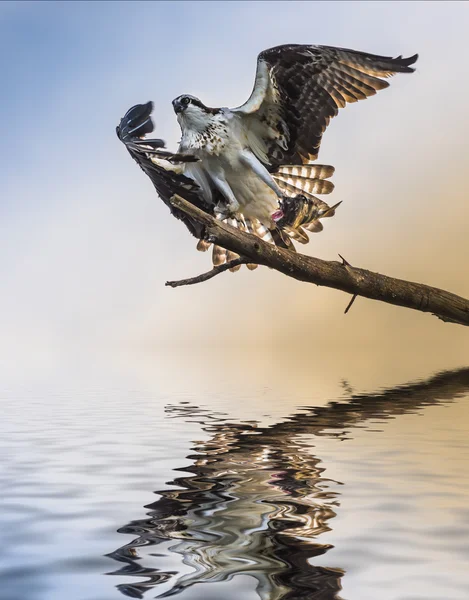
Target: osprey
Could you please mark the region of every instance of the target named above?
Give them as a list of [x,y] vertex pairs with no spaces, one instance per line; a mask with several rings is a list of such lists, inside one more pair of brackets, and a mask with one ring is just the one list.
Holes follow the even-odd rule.
[[[172,102],[182,133],[177,155],[159,156],[155,147],[146,155],[151,163],[163,171],[170,170],[173,177],[184,177],[196,185],[198,202],[203,204],[221,220],[255,233],[275,243],[291,247],[290,237],[305,244],[308,240],[305,229],[315,231],[323,229],[319,217],[333,215],[335,207],[330,208],[314,194],[331,193],[334,184],[326,180],[332,175],[333,167],[310,164],[317,158],[323,133],[330,121],[345,105],[368,97],[390,85],[384,79],[396,73],[411,73],[418,56],[390,58],[348,49],[307,45],[282,45],[263,51],[258,56],[254,88],[248,100],[238,108],[209,108],[192,95],[181,95]],[[217,265],[228,258],[225,251],[214,248],[214,261]],[[199,249],[208,249],[203,239],[198,245]],[[324,215],[317,208],[321,205]]]
[[[201,225],[183,212],[172,206],[170,200],[173,195],[177,194],[211,215],[215,215],[215,202],[222,203],[224,198],[215,189],[211,201],[207,201],[202,190],[194,180],[183,173],[185,164],[199,160],[192,155],[173,153],[164,150],[165,142],[160,139],[149,139],[144,136],[152,132],[154,127],[150,116],[153,108],[152,101],[142,105],[137,105],[128,110],[116,128],[117,136],[126,146],[130,154],[152,181],[159,195],[175,217],[183,221],[191,233],[200,240],[196,248],[204,252],[211,246],[203,239],[204,231]],[[270,229],[258,220],[239,213],[224,221],[240,229],[254,234],[266,241],[291,250],[295,250],[290,237],[299,238],[301,225],[307,223],[308,231],[322,231],[320,219],[333,216],[339,203],[332,207],[310,194],[309,198],[295,195],[291,197],[285,197],[282,202],[283,216]],[[301,177],[302,172],[309,176],[316,192],[329,193],[334,187],[332,183],[326,180],[335,172],[333,167],[315,164],[296,167],[287,167],[275,174],[285,177]],[[213,252],[213,264],[218,265],[237,258],[236,254],[214,245]],[[306,243],[307,239],[305,232],[300,240]],[[248,269],[254,269],[258,265],[248,264]],[[229,270],[237,271],[240,265]]]

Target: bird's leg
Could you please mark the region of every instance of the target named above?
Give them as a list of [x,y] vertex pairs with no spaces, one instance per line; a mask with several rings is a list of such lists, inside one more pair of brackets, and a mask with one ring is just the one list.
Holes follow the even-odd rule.
[[216,175],[211,174],[211,178],[214,184],[219,190],[227,201],[226,205],[219,203],[214,210],[218,218],[226,218],[239,211],[240,206],[231,188],[225,178],[222,174]]
[[280,199],[283,199],[283,193],[273,179],[268,171],[264,166],[250,150],[246,149],[241,153],[241,161],[247,166],[251,168],[254,172],[269,188],[273,190]]

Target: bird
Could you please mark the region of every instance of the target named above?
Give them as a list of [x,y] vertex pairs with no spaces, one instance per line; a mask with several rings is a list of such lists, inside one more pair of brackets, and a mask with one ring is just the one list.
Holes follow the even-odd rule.
[[[173,216],[184,222],[190,233],[198,239],[197,250],[207,251],[212,244],[204,239],[204,229],[201,224],[171,204],[172,195],[177,194],[208,214],[215,215],[215,206],[214,201],[223,202],[222,194],[214,190],[212,200],[207,200],[202,190],[194,179],[184,174],[184,165],[199,160],[190,154],[171,153],[165,149],[165,142],[161,139],[145,138],[155,129],[152,117],[153,105],[151,101],[133,106],[125,113],[116,129],[117,136],[126,147],[131,156],[151,180],[159,196],[168,207]],[[291,238],[293,231],[299,237],[299,225],[308,222],[309,231],[320,231],[323,227],[320,219],[333,216],[339,203],[331,207],[327,203],[312,195],[308,198],[296,194],[291,197],[285,197],[282,206],[284,210],[283,218],[269,228],[263,225],[259,220],[238,214],[224,221],[235,227],[253,234],[266,241],[291,250],[295,250]],[[286,167],[283,171],[279,170],[276,175],[293,178],[302,169],[314,182],[315,190],[324,193],[330,193],[335,186],[328,180],[334,172],[334,167],[316,164],[303,166]],[[212,256],[215,266],[234,260],[238,255],[214,244]],[[247,263],[247,267],[252,270],[256,268],[256,264]],[[235,271],[242,267],[238,265],[229,269]]]
[[[324,131],[333,117],[348,104],[364,99],[389,86],[387,78],[397,73],[412,73],[419,55],[393,58],[350,49],[321,45],[287,44],[264,50],[258,56],[253,92],[245,103],[235,108],[214,108],[206,106],[200,99],[188,94],[179,95],[172,103],[182,133],[178,151],[165,157],[155,148],[147,154],[148,160],[162,170],[171,170],[173,178],[183,176],[197,186],[197,197],[217,219],[250,232],[279,245],[294,249],[291,239],[306,244],[309,239],[306,231],[318,231],[322,229],[317,208],[321,202],[315,195],[330,193],[335,186],[328,180],[334,171],[333,167],[316,164]],[[213,262],[218,265],[230,259],[230,253],[214,246]],[[326,207],[324,216],[332,216],[338,206]],[[202,238],[198,244],[198,250],[207,250],[209,244]],[[136,145],[141,148],[145,140],[139,140]]]

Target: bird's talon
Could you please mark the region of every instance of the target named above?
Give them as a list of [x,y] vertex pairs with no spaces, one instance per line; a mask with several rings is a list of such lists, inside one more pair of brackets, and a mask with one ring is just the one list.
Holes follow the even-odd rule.
[[283,211],[282,210],[278,210],[271,214],[271,216],[272,220],[276,223],[282,219],[285,216]]

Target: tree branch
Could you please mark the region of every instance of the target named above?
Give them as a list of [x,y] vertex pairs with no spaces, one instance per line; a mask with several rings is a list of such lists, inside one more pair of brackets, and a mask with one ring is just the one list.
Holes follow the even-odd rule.
[[202,274],[194,277],[176,281],[167,281],[164,285],[174,288],[182,286],[191,285],[206,281],[225,271],[237,266],[247,264],[250,262],[244,258],[240,257],[228,262],[221,265],[215,266],[212,270]]
[[[265,242],[259,238],[223,223],[191,204],[176,194],[171,199],[171,204],[179,209],[204,226],[206,239],[243,257],[246,263],[252,263],[267,266],[297,280],[337,289],[356,296],[360,296],[424,312],[432,313],[443,321],[469,326],[469,300],[443,290],[426,285],[393,278],[363,269],[353,267],[344,259],[340,262],[323,260],[290,251]],[[209,275],[208,279],[223,271],[212,272],[220,267],[216,267],[210,272],[187,281],[195,283]]]

